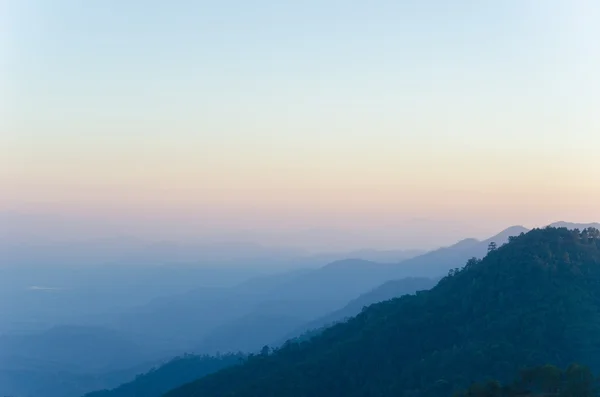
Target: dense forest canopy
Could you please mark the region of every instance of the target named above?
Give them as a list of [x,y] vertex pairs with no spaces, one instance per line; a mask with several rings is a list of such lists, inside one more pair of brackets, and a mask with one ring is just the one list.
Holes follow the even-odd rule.
[[370,306],[356,317],[327,329],[308,341],[290,342],[275,351],[249,357],[244,365],[230,367],[168,393],[167,397],[271,396],[275,397],[334,396],[447,396],[476,382],[491,378],[507,383],[522,368],[551,363],[563,368],[576,361],[597,371],[600,367],[600,231],[593,229],[571,231],[565,228],[534,229],[511,240],[508,244],[491,248],[484,260],[472,259],[462,268],[451,271],[434,289]]
[[576,397],[592,397],[598,395],[599,378],[595,376],[589,368],[578,364],[572,364],[564,370],[552,365],[547,365],[523,369],[520,374],[513,382],[504,384],[496,380],[489,380],[485,382],[472,384],[468,389],[455,393],[453,397],[500,397],[535,396]]

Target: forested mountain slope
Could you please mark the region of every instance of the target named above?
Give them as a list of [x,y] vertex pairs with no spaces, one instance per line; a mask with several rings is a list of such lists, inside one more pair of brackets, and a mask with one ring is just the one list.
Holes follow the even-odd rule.
[[488,246],[492,242],[501,245],[508,242],[509,238],[514,237],[529,231],[528,229],[521,226],[512,226],[489,238],[481,241],[473,238],[465,239],[455,244],[448,247],[443,247],[409,259],[401,262],[397,267],[394,278],[411,277],[437,277],[445,275],[449,269],[463,266],[469,258],[481,258],[486,255]]
[[547,365],[531,368],[524,368],[512,383],[503,383],[490,379],[483,383],[474,383],[467,389],[458,393],[453,397],[572,397],[594,397],[599,395],[600,378],[594,375],[588,367],[573,363],[563,370],[553,365]]
[[244,356],[240,354],[230,354],[219,356],[201,356],[189,355],[175,358],[167,363],[142,375],[138,375],[135,379],[112,390],[104,390],[86,394],[85,397],[159,397],[164,393],[171,389],[226,367],[234,365],[240,362]]
[[418,291],[429,290],[438,283],[439,279],[429,278],[415,278],[410,277],[397,280],[391,280],[361,295],[347,304],[342,308],[305,324],[297,328],[294,333],[289,334],[286,340],[297,337],[308,331],[313,331],[343,321],[360,313],[364,308],[376,303],[402,296],[408,294],[413,294]]
[[563,367],[573,362],[579,362],[597,371],[600,367],[600,232],[594,229],[579,232],[566,229],[536,229],[512,239],[509,243],[489,253],[482,261],[471,260],[459,272],[452,272],[431,290],[373,305],[356,317],[332,327],[307,342],[289,343],[274,353],[251,357],[244,365],[228,368],[168,393],[167,397],[212,397],[229,396],[247,397],[361,396],[446,396],[454,390],[468,387],[472,382],[491,377],[502,381],[511,379],[521,367],[550,363]]

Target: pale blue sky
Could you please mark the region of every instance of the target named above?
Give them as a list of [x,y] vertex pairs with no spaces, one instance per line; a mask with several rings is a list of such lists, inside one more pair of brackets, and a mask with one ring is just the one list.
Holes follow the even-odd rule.
[[559,220],[591,221],[600,219],[600,173],[596,162],[600,151],[600,49],[600,3],[590,0],[420,1],[219,1],[8,1],[2,50],[5,120],[1,127],[0,210],[79,211],[112,216],[208,214],[212,226],[227,230],[248,229],[260,221],[262,228],[349,227],[343,220],[360,218],[362,224],[376,230],[384,219],[423,217],[438,220],[456,219],[491,229],[514,223],[533,225]]

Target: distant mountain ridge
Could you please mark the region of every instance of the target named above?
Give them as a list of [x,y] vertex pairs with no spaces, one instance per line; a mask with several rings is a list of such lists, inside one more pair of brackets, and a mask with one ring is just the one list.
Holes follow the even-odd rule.
[[0,393],[16,396],[77,397],[91,389],[116,386],[130,379],[140,372],[148,370],[159,359],[147,353],[145,348],[125,338],[116,331],[100,327],[60,326],[43,332],[18,335],[0,335]]
[[[260,348],[263,343],[272,343],[278,339],[273,331],[278,330],[280,338],[291,335],[305,324],[335,312],[364,293],[374,289],[389,281],[410,277],[437,278],[446,274],[451,269],[462,266],[471,257],[482,258],[487,252],[489,242],[493,241],[500,245],[508,241],[508,237],[518,235],[527,231],[525,227],[513,226],[486,240],[467,239],[449,247],[443,248],[396,263],[381,263],[358,259],[337,260],[316,269],[308,269],[291,273],[257,278],[228,289],[223,289],[214,294],[202,290],[192,291],[165,299],[161,305],[151,304],[126,314],[118,328],[125,330],[138,330],[136,334],[151,333],[154,339],[177,335],[181,346],[187,346],[197,353],[236,351],[241,349],[252,351]],[[276,339],[269,341],[259,336],[250,339],[249,333],[244,333],[244,322],[259,335],[260,331],[260,318],[269,319],[267,323],[278,326],[269,327],[263,332]],[[225,334],[233,338],[229,350],[223,338]]]
[[404,279],[387,281],[383,284],[359,296],[340,309],[307,323],[296,329],[285,338],[274,346],[279,346],[287,340],[292,339],[309,331],[312,331],[344,321],[359,314],[362,310],[371,305],[391,299],[414,293],[418,291],[428,290],[436,285],[439,279],[423,278],[406,278]]
[[576,223],[570,222],[561,221],[550,224],[550,227],[562,228],[566,228],[570,230],[579,229],[579,230],[583,230],[589,228],[599,229],[600,231],[600,223],[596,222],[586,223]]
[[[154,357],[148,355],[143,347],[128,339],[118,332],[110,329],[99,327],[62,326],[52,328],[44,332],[22,335],[0,335],[0,366],[11,364],[15,359],[20,357],[24,360],[53,363],[54,367],[85,373],[119,369],[126,369],[142,362],[150,360]],[[69,346],[68,350],[61,347]]]
[[[499,246],[508,242],[509,237],[516,237],[523,233],[527,233],[531,230],[521,225],[516,225],[507,228],[499,233],[493,236],[483,240],[479,240],[471,238],[462,240],[452,246],[440,248],[406,260],[401,262],[395,278],[410,277],[437,277],[445,274],[451,269],[462,266],[467,260],[474,257],[481,258],[486,255],[489,244],[493,242]],[[589,227],[600,228],[600,223],[589,223],[585,224],[564,222],[560,221],[552,224],[547,227],[564,227],[570,230],[578,229],[582,230]]]
[[469,258],[483,258],[487,253],[488,247],[490,242],[494,242],[498,245],[506,244],[510,236],[517,236],[530,230],[522,226],[512,226],[491,237],[481,241],[476,239],[467,239],[460,241],[452,246],[440,248],[419,256],[403,261],[397,267],[396,278],[405,277],[438,277],[445,274],[451,269],[462,266]]

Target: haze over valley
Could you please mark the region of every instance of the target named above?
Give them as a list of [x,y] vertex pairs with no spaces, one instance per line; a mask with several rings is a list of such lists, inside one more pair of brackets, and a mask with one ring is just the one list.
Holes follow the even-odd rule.
[[[269,252],[269,248],[261,248],[254,263],[250,255],[241,260],[223,250],[225,262],[212,264],[201,260],[171,264],[128,264],[126,256],[104,264],[93,262],[55,264],[26,260],[2,265],[2,326],[0,358],[2,378],[7,390],[16,395],[34,395],[50,389],[46,397],[78,396],[96,389],[109,389],[131,380],[135,376],[181,355],[249,354],[258,352],[265,346],[280,347],[288,340],[308,338],[325,327],[348,320],[371,304],[433,288],[442,277],[467,263],[468,259],[485,257],[492,242],[499,246],[507,243],[509,238],[529,232],[523,226],[514,226],[486,239],[464,239],[449,246],[422,253],[410,250],[401,251],[356,250],[333,260],[329,254],[304,256],[293,253],[283,257],[291,267],[275,268],[271,263],[263,264],[257,259]],[[68,243],[49,246],[49,255],[68,252]],[[562,222],[551,226],[586,229],[600,224],[570,224]],[[378,257],[390,259],[393,251],[397,259],[378,263],[370,259]],[[273,250],[273,258],[280,257],[281,251]],[[44,256],[44,252],[38,248],[37,255]]]

